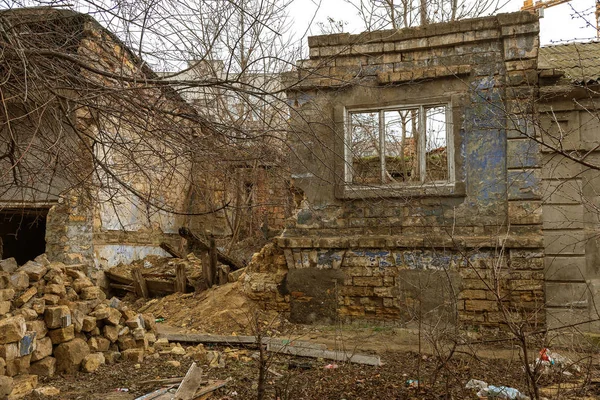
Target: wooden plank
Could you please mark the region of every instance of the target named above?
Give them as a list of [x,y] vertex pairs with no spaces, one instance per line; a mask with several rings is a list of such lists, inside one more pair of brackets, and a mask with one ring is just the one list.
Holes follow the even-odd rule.
[[184,256],[180,253],[173,247],[169,244],[165,242],[161,242],[160,245],[160,247],[168,253],[175,258],[184,258]]
[[[257,344],[257,340],[256,336],[237,336],[219,335],[197,334],[189,334],[169,332],[162,332],[158,331],[158,338],[165,338],[170,342],[196,343],[213,344],[227,344],[232,345],[236,344],[241,345],[253,345]],[[270,344],[281,347],[288,346],[294,346],[308,349],[321,350],[326,350],[327,346],[323,344],[297,340],[293,340],[281,338],[263,337],[262,340],[262,344]]]
[[[186,227],[179,228],[179,234],[186,239],[192,243],[192,248],[196,248],[199,252],[203,251],[208,252],[210,251],[210,245],[206,243],[199,237],[192,232]],[[228,265],[234,270],[236,270],[244,267],[243,264],[224,254],[217,250],[217,260],[223,264]]]
[[132,274],[135,292],[138,297],[147,298],[149,297],[148,287],[145,279],[142,274],[140,267],[136,267],[131,270]]
[[202,382],[202,369],[193,362],[173,398],[173,400],[190,400],[194,398],[196,392],[200,386]]
[[184,293],[186,292],[187,282],[186,273],[184,264],[177,264],[176,267],[175,291],[175,292]]
[[137,398],[134,400],[158,400],[162,398],[169,398],[173,395],[169,392],[173,387],[174,389],[175,385],[171,385],[171,386],[164,388],[162,388]]
[[135,290],[132,285],[126,285],[113,283],[109,283],[109,287],[112,288],[119,290],[127,291],[131,292],[135,292]]
[[267,351],[304,357],[319,358],[329,359],[342,362],[350,362],[360,364],[376,366],[381,366],[382,364],[379,356],[375,356],[363,355],[340,351],[335,351],[316,349],[291,345],[284,345],[271,343],[267,343]]
[[199,400],[205,398],[204,396],[220,388],[225,386],[231,379],[231,378],[226,379],[228,380],[216,381],[208,386],[201,389],[196,393],[193,399],[194,400]]
[[209,271],[211,286],[215,285],[217,282],[217,264],[218,260],[216,244],[215,239],[213,235],[211,235],[209,241],[209,267],[210,265]]

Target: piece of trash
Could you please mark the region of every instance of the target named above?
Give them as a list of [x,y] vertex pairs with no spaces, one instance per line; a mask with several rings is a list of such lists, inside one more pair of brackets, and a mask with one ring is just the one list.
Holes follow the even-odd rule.
[[337,369],[338,367],[338,365],[334,363],[331,363],[327,365],[323,368],[326,369]]
[[156,318],[155,321],[157,323],[161,323],[165,321],[165,318]]
[[229,394],[232,396],[237,396],[238,395],[237,391],[233,391]]
[[410,388],[418,388],[419,384],[419,381],[417,380],[413,380],[411,379],[406,381],[406,386]]
[[479,380],[474,379],[470,379],[472,380],[469,380],[465,387],[467,389],[475,389],[479,390],[487,388],[488,386],[487,382]]
[[115,392],[129,392],[129,389],[127,388],[117,388],[116,387]]
[[489,385],[488,387],[480,390],[476,395],[480,398],[494,399],[509,400],[529,400],[529,397],[524,395],[517,389],[510,387]]
[[312,368],[312,364],[308,363],[304,363],[292,361],[290,361],[288,365],[288,369],[302,369],[307,370]]
[[[540,365],[544,366],[544,372],[548,372],[548,368],[551,367],[556,366],[567,369],[570,368],[577,372],[581,372],[580,366],[576,364],[570,359],[559,354],[554,352],[547,348],[542,348],[539,353],[539,358],[536,359],[536,365]],[[534,369],[535,365],[530,365]]]

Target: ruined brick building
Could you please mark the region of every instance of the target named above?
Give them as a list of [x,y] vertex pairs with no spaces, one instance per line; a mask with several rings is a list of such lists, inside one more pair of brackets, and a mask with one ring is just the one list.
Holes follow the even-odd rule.
[[183,211],[189,186],[190,157],[175,144],[180,136],[197,137],[201,135],[201,124],[192,126],[176,116],[192,110],[174,91],[137,83],[157,78],[155,74],[118,39],[89,16],[71,11],[45,8],[7,10],[0,13],[2,35],[0,43],[4,56],[1,66],[2,116],[0,120],[0,235],[4,243],[4,257],[15,256],[20,264],[45,251],[51,259],[68,263],[85,263],[100,268],[154,254],[166,254],[159,246],[160,242],[178,239],[177,229],[182,225],[182,217],[171,211]]
[[596,91],[599,72],[598,43],[540,48],[538,16],[527,13],[515,13],[400,30],[309,37],[310,59],[300,61],[290,79],[289,99],[296,135],[291,137],[293,180],[305,196],[292,224],[276,242],[283,254],[273,258],[270,272],[281,281],[270,279],[264,266],[246,279],[248,292],[272,308],[289,311],[295,321],[393,321],[404,325],[422,319],[491,326],[513,323],[554,328],[575,323],[587,330],[596,325],[600,270],[598,258],[598,213],[600,124]]

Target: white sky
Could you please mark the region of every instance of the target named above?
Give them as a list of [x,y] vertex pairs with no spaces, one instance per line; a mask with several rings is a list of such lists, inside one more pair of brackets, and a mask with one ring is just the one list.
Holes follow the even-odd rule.
[[[544,16],[540,21],[540,36],[542,46],[560,42],[576,40],[581,41],[588,41],[596,38],[595,19],[594,13],[596,0],[573,0],[568,3],[562,4],[544,10]],[[300,36],[309,25],[311,18],[315,17],[310,29],[309,35],[316,35],[321,34],[316,22],[325,22],[327,17],[330,16],[337,20],[343,20],[348,22],[345,31],[352,33],[363,31],[355,10],[343,0],[295,0],[290,9],[290,16],[294,21],[294,29]],[[523,4],[523,0],[508,0],[508,4],[503,8],[501,12],[511,12],[518,11]],[[320,7],[316,6],[320,1]]]

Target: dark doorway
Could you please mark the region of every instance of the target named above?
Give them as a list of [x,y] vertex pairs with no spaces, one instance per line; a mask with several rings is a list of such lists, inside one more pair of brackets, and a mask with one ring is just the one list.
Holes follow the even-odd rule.
[[14,257],[19,265],[21,265],[45,252],[46,241],[45,241],[47,209],[20,209],[18,210],[6,210],[0,211],[0,237],[3,243],[3,251],[0,258],[4,259]]

